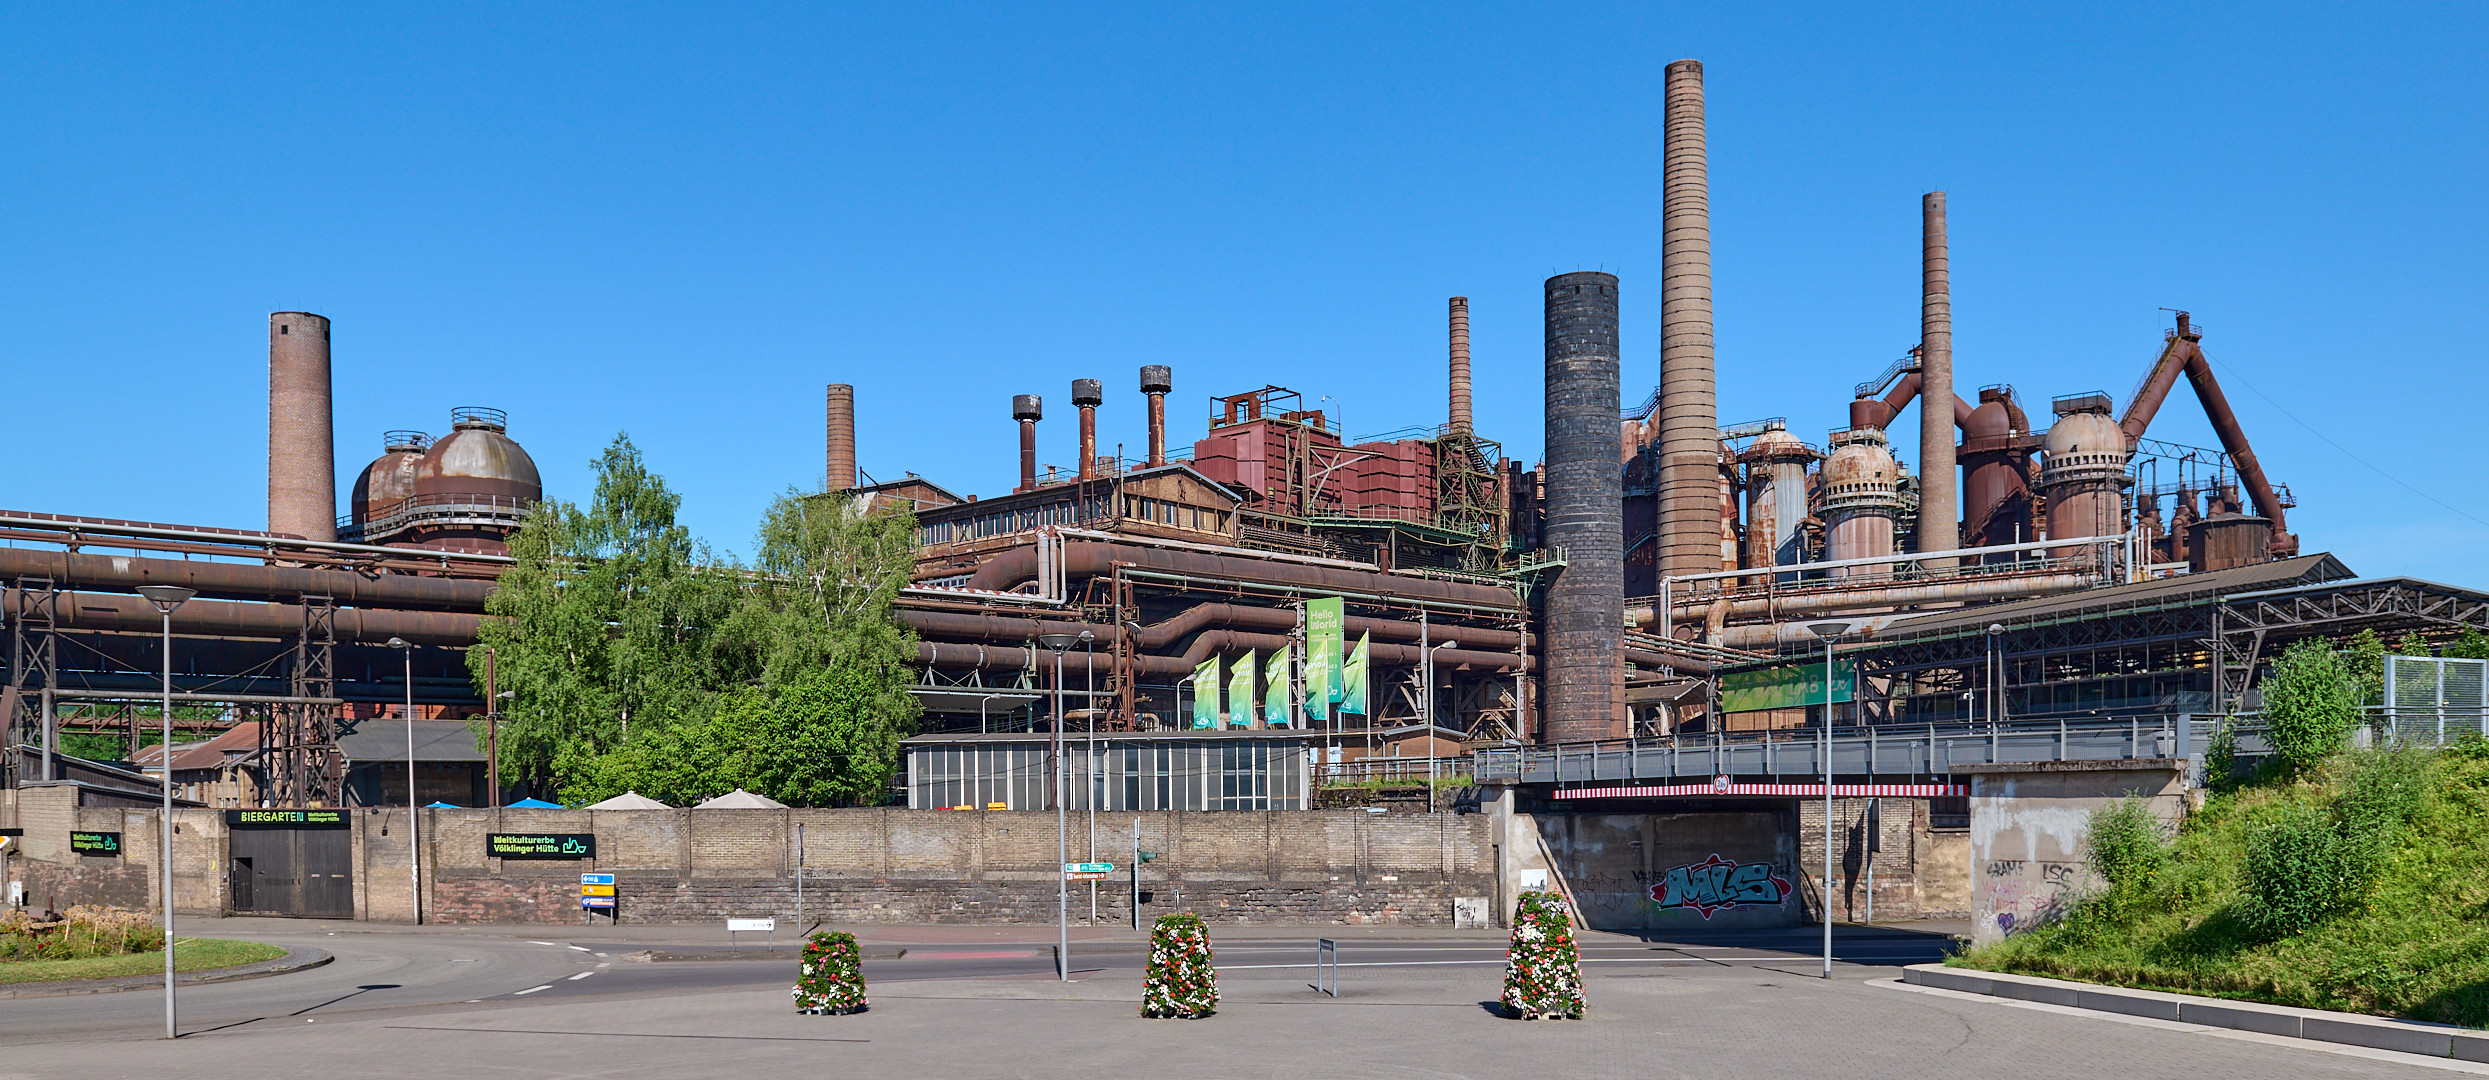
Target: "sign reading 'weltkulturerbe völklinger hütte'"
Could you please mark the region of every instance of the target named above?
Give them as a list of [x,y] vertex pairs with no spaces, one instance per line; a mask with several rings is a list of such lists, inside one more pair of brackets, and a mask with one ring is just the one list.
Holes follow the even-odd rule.
[[86,855],[118,857],[122,853],[122,832],[102,832],[72,831],[70,835],[70,846],[73,853]]
[[509,859],[589,859],[595,856],[594,834],[514,834],[488,833],[487,838],[487,855],[494,858]]

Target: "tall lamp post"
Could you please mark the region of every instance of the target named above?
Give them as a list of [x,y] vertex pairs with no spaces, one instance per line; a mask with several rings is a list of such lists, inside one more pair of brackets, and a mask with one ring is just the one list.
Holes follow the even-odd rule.
[[409,787],[410,905],[415,925],[420,925],[422,920],[420,901],[420,833],[413,734],[415,711],[411,667],[411,655],[415,646],[401,638],[393,637],[387,641],[387,647],[401,651],[406,685],[405,720],[407,768]]
[[1068,982],[1068,879],[1060,869],[1068,862],[1068,824],[1066,802],[1066,769],[1063,757],[1063,731],[1062,664],[1064,651],[1089,635],[1085,631],[1080,635],[1050,633],[1039,635],[1039,643],[1054,653],[1053,716],[1051,736],[1053,764],[1052,792],[1058,819],[1058,981]]
[[178,1038],[175,986],[175,927],[172,840],[172,773],[171,713],[172,703],[170,614],[197,593],[191,588],[157,584],[140,586],[137,591],[158,609],[162,618],[161,746],[160,759],[162,770],[162,820],[160,826],[161,847],[159,868],[163,908],[164,944],[165,1039]]
[[502,791],[498,781],[498,760],[497,727],[504,717],[501,704],[515,697],[515,691],[500,691],[492,696],[491,711],[487,714],[488,732],[488,782],[490,806],[497,809],[501,806]]
[[1834,717],[1834,681],[1833,652],[1835,640],[1848,630],[1851,624],[1845,621],[1825,621],[1809,624],[1809,630],[1822,639],[1826,647],[1824,720],[1822,737],[1824,797],[1824,839],[1822,871],[1823,910],[1821,914],[1823,927],[1822,978],[1829,980],[1832,974],[1833,944],[1831,902],[1834,832],[1833,802],[1832,729]]
[[[1429,814],[1435,811],[1437,769],[1436,765],[1434,712],[1435,684],[1434,659],[1436,651],[1457,647],[1457,640],[1447,640],[1426,648],[1423,654],[1422,677],[1424,684],[1421,696],[1422,718],[1426,731],[1429,766],[1428,805]],[[1421,634],[1425,630],[1421,623]]]
[[1999,661],[1999,649],[2005,628],[2001,623],[1991,623],[1986,629],[1986,638],[1988,649],[1988,684],[1989,706],[1987,711],[1991,729],[1995,730],[2002,718],[2004,697],[2002,685],[2002,667]]

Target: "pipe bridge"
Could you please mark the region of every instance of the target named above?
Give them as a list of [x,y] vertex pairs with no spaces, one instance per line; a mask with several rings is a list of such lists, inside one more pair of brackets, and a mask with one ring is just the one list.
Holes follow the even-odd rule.
[[[1999,723],[1870,726],[1834,732],[1830,749],[1831,774],[1840,777],[1943,777],[1962,765],[2191,757],[2208,746],[2219,717],[2188,714],[2145,715],[2120,718],[2095,717],[2011,720]],[[1481,783],[1580,785],[1648,781],[1656,784],[1773,778],[1789,781],[1820,780],[1826,773],[1821,730],[1796,729],[1781,731],[1737,732],[1477,750],[1473,755],[1473,776]],[[2240,732],[2237,753],[2244,759],[2269,752],[2257,733]]]

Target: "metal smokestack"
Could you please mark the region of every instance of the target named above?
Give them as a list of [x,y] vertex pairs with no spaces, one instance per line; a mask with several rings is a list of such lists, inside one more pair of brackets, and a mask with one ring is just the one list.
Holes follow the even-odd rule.
[[1960,527],[1956,459],[1949,283],[1949,262],[1946,219],[1946,195],[1940,191],[1923,196],[1923,277],[1920,409],[1920,503],[1916,536],[1920,552],[1948,551],[1958,549]]
[[1450,352],[1449,359],[1449,429],[1456,434],[1468,434],[1472,429],[1472,390],[1468,301],[1466,297],[1451,297],[1449,303]]
[[268,530],[316,541],[334,541],[336,525],[336,492],[331,395],[330,319],[305,312],[275,312],[269,316]]
[[1661,376],[1659,417],[1661,573],[1680,574],[1720,570],[1721,554],[1716,395],[1704,97],[1701,62],[1688,59],[1671,63],[1666,70]]
[[1019,427],[1019,457],[1020,485],[1014,490],[1025,491],[1036,488],[1036,424],[1042,417],[1042,404],[1039,395],[1015,395],[1012,404],[1012,414]]
[[826,389],[825,419],[826,423],[826,490],[833,492],[847,490],[855,486],[856,472],[853,386],[847,384],[829,384]]
[[1165,464],[1166,456],[1165,413],[1165,397],[1172,389],[1170,367],[1162,365],[1146,365],[1140,368],[1140,389],[1148,398],[1148,447],[1146,463],[1150,468]]
[[1095,478],[1096,443],[1095,416],[1096,409],[1102,402],[1102,382],[1092,379],[1077,379],[1072,382],[1072,400],[1078,410],[1079,465],[1077,474],[1082,481]]
[[[1547,279],[1545,301],[1546,387],[1545,544],[1565,550],[1567,561],[1546,591],[1544,611],[1544,711],[1549,741],[1604,739],[1622,734],[1623,544],[1619,364],[1617,277],[1602,272],[1578,272]],[[1718,561],[1717,477],[1707,456],[1701,485],[1710,561]]]

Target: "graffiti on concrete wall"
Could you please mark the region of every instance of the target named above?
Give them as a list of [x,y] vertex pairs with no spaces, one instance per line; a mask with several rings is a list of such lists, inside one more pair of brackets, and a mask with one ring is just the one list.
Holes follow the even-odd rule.
[[1743,906],[1770,906],[1782,903],[1792,891],[1788,880],[1775,874],[1770,863],[1739,863],[1714,853],[1705,862],[1680,865],[1667,870],[1659,882],[1649,887],[1650,898],[1659,909],[1690,909],[1707,921],[1718,911]]
[[2000,936],[2011,936],[2055,921],[2066,914],[2084,868],[2079,862],[2038,861],[2036,882],[2031,872],[2032,863],[2026,860],[1995,860],[1984,865],[1990,916]]

